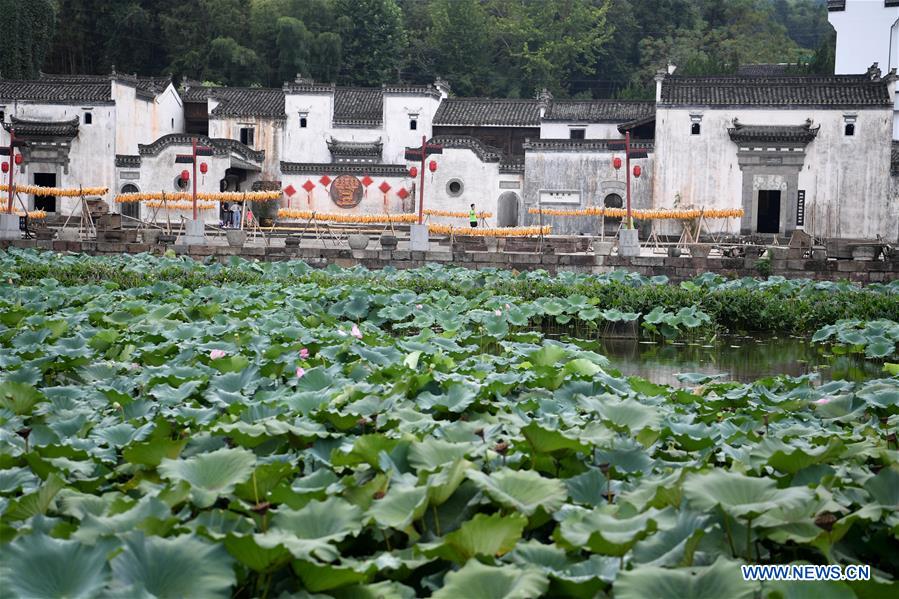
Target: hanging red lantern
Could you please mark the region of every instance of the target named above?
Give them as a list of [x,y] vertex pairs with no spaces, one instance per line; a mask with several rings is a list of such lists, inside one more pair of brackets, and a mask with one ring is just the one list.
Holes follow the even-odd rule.
[[8,162],[4,161],[3,163],[2,161],[2,172],[4,173],[8,173],[9,169],[9,165]]
[[207,163],[203,162],[200,165],[200,169],[201,173],[206,174],[208,170],[208,166]]
[[613,166],[616,170],[620,169],[622,165],[622,161],[620,157],[615,156],[613,159],[612,164]]
[[16,154],[15,157],[15,164],[17,165],[21,165],[23,161],[23,156],[20,154]]
[[415,178],[418,174],[418,170],[416,166],[411,166],[413,167],[410,167],[408,172],[410,177]]
[[432,160],[431,160],[428,165],[429,169],[432,173],[436,171],[437,169],[437,165],[436,161]]
[[184,181],[188,181],[190,176],[189,171],[187,170],[182,170],[180,178]]
[[639,178],[640,176],[642,171],[640,166],[639,165],[635,165],[633,171],[634,177]]

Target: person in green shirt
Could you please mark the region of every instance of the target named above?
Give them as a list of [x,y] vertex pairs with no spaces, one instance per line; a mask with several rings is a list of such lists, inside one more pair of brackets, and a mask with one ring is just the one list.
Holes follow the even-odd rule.
[[475,204],[470,204],[469,219],[471,228],[476,228],[478,223],[477,216],[475,209]]

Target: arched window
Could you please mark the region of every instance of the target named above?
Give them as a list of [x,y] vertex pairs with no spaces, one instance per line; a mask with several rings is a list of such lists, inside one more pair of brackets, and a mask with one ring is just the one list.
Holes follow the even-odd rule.
[[[604,198],[603,205],[607,208],[622,208],[624,204],[622,197],[616,193],[610,193]],[[614,234],[621,222],[621,217],[612,217],[606,216],[604,219],[606,234]]]

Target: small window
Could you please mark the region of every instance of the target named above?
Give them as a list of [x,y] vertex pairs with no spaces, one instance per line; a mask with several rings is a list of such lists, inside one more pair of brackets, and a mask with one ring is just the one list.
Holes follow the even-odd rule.
[[303,116],[301,117],[300,118],[300,128],[307,128],[307,117]]
[[174,118],[172,118],[171,121],[171,128],[174,129]]
[[90,112],[85,112],[84,115],[84,125],[88,125],[92,124],[92,113]]
[[184,191],[188,189],[190,183],[188,179],[181,179],[180,174],[175,177],[174,184],[174,189],[177,191]]
[[409,124],[410,131],[411,130],[417,130],[417,119],[410,119]]
[[845,129],[844,131],[846,136],[854,136],[855,128],[855,124],[853,123],[846,123],[845,125]]
[[701,130],[700,123],[695,122],[691,124],[691,134],[694,135],[699,135]]
[[575,140],[581,140],[585,139],[585,129],[570,129],[570,139]]
[[240,129],[240,142],[248,146],[254,146],[254,128],[245,127]]
[[0,122],[4,122],[5,120],[5,111],[1,110],[0,111]]

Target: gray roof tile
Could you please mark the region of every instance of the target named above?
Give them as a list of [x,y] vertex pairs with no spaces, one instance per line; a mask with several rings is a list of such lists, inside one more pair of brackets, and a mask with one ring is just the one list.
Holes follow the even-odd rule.
[[603,122],[622,123],[644,118],[653,115],[655,111],[655,101],[593,100],[553,100],[549,106],[543,120],[552,121]]
[[9,100],[42,102],[47,103],[87,103],[112,102],[112,85],[109,77],[73,76],[46,76],[42,79],[28,80],[16,80],[4,79],[0,80],[0,99]]
[[21,119],[11,115],[10,122],[3,122],[3,128],[8,131],[15,129],[16,135],[23,138],[36,137],[67,138],[71,139],[77,136],[79,127],[79,117],[64,121]]
[[188,87],[181,91],[181,96],[184,102],[197,103],[205,103],[210,97],[220,102],[210,114],[214,117],[257,117],[286,118],[284,98],[284,91],[279,88],[249,88],[227,87]]
[[453,125],[468,126],[517,126],[536,127],[540,126],[539,103],[534,99],[501,99],[479,98],[454,98],[444,100],[436,112],[433,123],[436,126],[449,126]]
[[679,106],[750,106],[796,107],[800,106],[883,107],[892,105],[886,80],[878,78],[873,79],[866,75],[834,75],[824,76],[742,77],[738,76],[700,77],[667,76],[662,83],[661,104]]
[[380,126],[383,119],[383,92],[381,88],[366,88],[336,87],[334,95],[334,105],[333,124],[337,126]]

